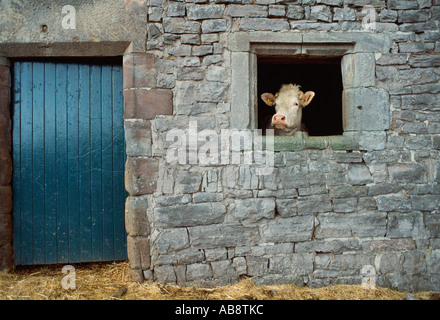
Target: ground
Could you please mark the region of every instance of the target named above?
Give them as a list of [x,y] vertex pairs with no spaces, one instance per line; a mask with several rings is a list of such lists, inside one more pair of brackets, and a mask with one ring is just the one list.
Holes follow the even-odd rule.
[[[0,272],[0,300],[121,300],[138,300],[142,299],[153,300],[290,300],[402,300],[406,298],[407,292],[394,291],[386,288],[365,289],[358,285],[338,285],[315,289],[291,285],[255,286],[250,278],[233,285],[210,289],[191,286],[187,287],[181,287],[174,285],[162,285],[158,283],[136,283],[130,280],[128,261],[118,263],[92,263],[75,265],[75,289],[64,289],[63,286],[74,285],[69,279],[70,272],[62,273],[63,265],[18,267],[11,273]],[[433,297],[433,292],[418,292],[411,295],[421,299],[429,299]]]

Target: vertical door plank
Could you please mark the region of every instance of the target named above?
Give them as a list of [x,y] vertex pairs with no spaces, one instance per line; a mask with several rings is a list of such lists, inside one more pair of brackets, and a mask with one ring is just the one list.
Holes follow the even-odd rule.
[[101,120],[102,115],[101,112],[101,67],[97,66],[91,66],[91,147],[92,151],[91,156],[91,196],[93,200],[91,208],[92,222],[92,259],[95,261],[102,261],[103,245],[103,236],[102,187],[102,161],[101,157],[102,143],[101,139],[102,135]]
[[91,214],[91,152],[90,101],[90,65],[79,65],[79,76],[79,155],[80,159],[79,164],[79,196],[80,206],[79,213],[81,236],[81,245],[81,261],[92,261],[92,237]]
[[20,199],[22,208],[21,215],[21,231],[23,235],[21,245],[22,264],[33,264],[33,226],[32,228],[33,214],[32,208],[33,202],[33,186],[32,181],[33,177],[32,166],[32,151],[33,147],[32,128],[32,118],[33,114],[32,109],[33,96],[32,80],[33,78],[32,65],[29,61],[22,64],[21,113],[21,178],[23,183],[20,195]]
[[13,84],[12,117],[12,138],[13,146],[12,150],[13,168],[12,186],[14,194],[13,199],[13,230],[14,264],[22,264],[21,253],[22,246],[21,219],[21,207],[22,205],[20,196],[22,192],[21,185],[21,108],[21,92],[22,88],[21,79],[21,62],[15,62],[13,69]]
[[80,238],[79,217],[79,145],[78,141],[79,137],[78,128],[78,113],[79,107],[78,103],[79,69],[78,64],[68,64],[67,69],[67,104],[68,108],[67,113],[67,136],[68,140],[67,145],[68,167],[68,214],[69,236],[69,262],[80,262]]
[[45,68],[44,72],[45,76],[44,101],[45,108],[44,113],[44,117],[45,121],[44,126],[44,158],[45,156],[44,167],[45,194],[44,198],[45,208],[45,242],[46,252],[45,263],[50,264],[57,263],[57,217],[56,204],[57,200],[56,177],[56,153],[55,114],[56,110],[55,91],[55,63],[45,63]]
[[35,264],[45,264],[45,225],[44,180],[44,92],[44,64],[40,62],[33,62],[33,74],[32,129],[32,181],[33,186],[32,201],[32,207],[33,217],[32,221],[33,233],[33,245],[34,252],[33,259]]
[[68,196],[69,191],[68,187],[67,134],[68,136],[67,127],[67,64],[57,64],[56,67],[56,155],[57,159],[56,164],[56,175],[58,196],[57,201],[57,263],[65,263],[69,262],[68,258],[69,246],[68,204]]
[[112,186],[113,182],[112,158],[113,154],[112,131],[113,122],[112,103],[112,71],[111,66],[105,64],[102,68],[102,76],[101,80],[102,84],[102,153],[102,184],[103,214],[103,259],[108,260],[114,258],[114,232],[113,205],[112,194],[113,190]]
[[126,194],[124,182],[125,154],[125,144],[123,122],[123,107],[122,80],[122,66],[113,66],[112,73],[112,85],[113,99],[112,103],[113,109],[113,185],[114,230],[115,230],[115,244],[115,259],[120,259],[122,260],[127,258],[125,219],[125,202]]

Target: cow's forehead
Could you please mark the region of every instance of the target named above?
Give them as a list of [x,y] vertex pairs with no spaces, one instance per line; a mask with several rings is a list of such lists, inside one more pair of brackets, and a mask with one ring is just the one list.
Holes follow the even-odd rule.
[[298,91],[292,90],[288,91],[280,91],[277,96],[276,101],[278,105],[281,105],[285,103],[290,103],[295,100],[298,101]]

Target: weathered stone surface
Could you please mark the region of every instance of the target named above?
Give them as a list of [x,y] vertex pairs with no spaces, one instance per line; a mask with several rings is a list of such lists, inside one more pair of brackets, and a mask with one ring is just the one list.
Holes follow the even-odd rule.
[[350,164],[348,168],[348,172],[347,176],[348,178],[348,182],[353,185],[364,185],[369,183],[372,182],[372,178],[370,172],[368,168],[365,164],[360,163],[356,163],[354,164]]
[[278,218],[270,220],[265,223],[261,224],[260,228],[261,236],[263,242],[272,242],[276,243],[285,242],[303,241],[310,240],[312,236],[313,228],[314,224],[314,220],[313,216],[294,216],[296,217],[284,218]]
[[192,264],[187,266],[187,270],[186,275],[187,281],[192,282],[197,281],[201,281],[206,280],[212,278],[213,274],[210,264],[206,264],[199,263],[195,264]]
[[386,90],[369,88],[356,88],[352,89],[343,89],[343,104],[350,107],[345,110],[344,117],[344,130],[350,131],[367,130],[365,131],[376,130],[380,131],[389,129],[390,123],[390,113],[389,96]]
[[153,54],[143,53],[132,53],[124,56],[123,61],[123,89],[132,88],[140,88],[145,87],[150,88],[155,87],[156,79],[155,58]]
[[225,206],[221,203],[217,203],[212,203],[188,204],[163,207],[158,207],[154,209],[155,221],[157,227],[184,227],[219,223],[223,221],[226,210]]
[[312,6],[311,9],[310,17],[313,19],[320,20],[318,21],[331,22],[332,20],[332,14],[329,7],[320,5],[322,6]]
[[227,99],[226,95],[229,85],[225,83],[220,82],[208,81],[204,81],[200,87],[199,91],[199,95],[196,99],[200,102],[223,102],[227,101]]
[[131,269],[138,269],[145,270],[150,268],[151,259],[150,252],[150,240],[145,237],[137,237],[127,236],[127,253]]
[[126,145],[126,154],[129,156],[151,156],[152,150],[151,121],[129,121],[125,120],[124,123],[124,129]]
[[155,239],[155,245],[160,255],[161,254],[173,254],[176,252],[189,247],[189,242],[188,233],[186,228],[175,228],[171,229],[164,229]]
[[150,233],[150,227],[147,215],[148,203],[148,196],[130,196],[126,199],[125,208],[125,224],[128,235],[133,236],[148,236]]
[[221,18],[223,17],[223,13],[225,9],[225,5],[188,5],[187,8],[187,16],[189,20],[194,20],[215,19]]
[[179,172],[176,178],[176,182],[178,187],[181,192],[186,193],[193,193],[199,191],[200,189],[201,184],[202,180],[202,174],[198,172],[194,172],[182,171],[180,172]]
[[388,214],[387,237],[394,238],[422,238],[426,237],[426,232],[425,234],[424,227],[423,216],[421,212],[413,212],[409,213],[392,213]]
[[204,248],[229,247],[248,245],[250,246],[255,244],[258,240],[259,235],[257,227],[245,227],[238,224],[224,223],[226,224],[221,224],[202,226],[197,226],[188,228],[190,236],[190,243],[195,248]]
[[278,19],[258,18],[243,18],[241,21],[239,26],[240,30],[244,30],[271,31],[275,31],[288,30],[290,27],[289,23],[283,19]]
[[143,89],[130,89],[128,90],[124,90],[124,119],[142,119],[147,120],[152,119],[157,115],[170,115],[173,111],[173,95],[171,90],[167,89],[153,89],[149,90]]
[[387,219],[385,213],[377,212],[359,212],[351,214],[323,213],[318,215],[319,224],[316,229],[315,234],[315,239],[336,238],[363,237],[375,237],[373,236],[381,237],[385,236]]
[[245,220],[249,222],[256,222],[262,219],[269,219],[274,218],[275,214],[275,199],[267,198],[263,198],[259,199],[238,199],[234,201],[234,203],[229,206],[229,213],[238,221]]
[[183,18],[165,18],[164,17],[163,22],[164,31],[168,33],[181,34],[187,33],[190,34],[199,34],[201,31],[201,23],[196,21],[187,21]]
[[406,181],[415,183],[416,182],[424,182],[425,178],[426,168],[419,164],[406,163],[402,164],[397,164],[388,167],[391,182],[406,182]]
[[142,158],[128,157],[126,164],[125,175],[125,183],[126,189],[130,195],[140,195],[152,193],[155,191],[157,183],[158,173],[158,160],[151,158]]

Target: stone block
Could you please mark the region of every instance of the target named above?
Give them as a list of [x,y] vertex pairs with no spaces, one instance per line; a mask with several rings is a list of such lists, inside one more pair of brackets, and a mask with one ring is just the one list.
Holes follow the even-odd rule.
[[247,273],[247,266],[246,261],[244,257],[236,257],[231,261],[233,261],[233,265],[237,275],[239,276],[242,275],[246,275]]
[[12,210],[12,189],[10,185],[6,185],[8,186],[0,186],[0,215],[2,215],[11,214]]
[[10,76],[9,67],[1,65],[0,66],[0,87],[5,87],[9,88],[11,85],[11,81]]
[[288,5],[287,10],[286,17],[291,19],[298,20],[304,19],[304,13],[305,11],[303,7],[299,5]]
[[389,96],[386,90],[379,88],[354,88],[350,89],[344,89],[342,95],[344,112],[343,117],[343,123],[344,131],[377,131],[388,130],[390,126],[390,109]]
[[311,9],[310,17],[311,19],[315,19],[319,21],[330,22],[332,21],[332,14],[329,7],[321,5],[319,6],[312,6]]
[[157,180],[158,176],[158,160],[150,158],[142,158],[128,157],[126,164],[125,177],[125,183],[126,189],[130,194],[135,196],[140,195],[153,193],[156,189]]
[[356,163],[354,164],[350,164],[348,168],[348,174],[347,172],[348,181],[350,184],[355,185],[364,185],[372,182],[372,178],[370,172],[368,168],[365,164],[361,163]]
[[152,119],[157,115],[171,115],[173,112],[173,97],[172,90],[168,89],[153,89],[149,90],[143,89],[133,89],[131,90],[124,90],[124,119],[142,119],[147,120]]
[[187,204],[162,207],[156,207],[154,210],[154,220],[155,226],[167,228],[172,227],[184,227],[206,225],[223,222],[226,211],[226,207],[221,203],[216,202],[212,203],[207,203]]
[[228,27],[227,20],[223,19],[213,19],[211,20],[204,20],[202,23],[202,32],[205,33],[212,33],[223,32],[227,31]]
[[407,0],[389,0],[388,5],[390,9],[398,9],[403,10],[414,9],[418,9],[418,5],[417,1]]
[[130,196],[126,199],[125,208],[125,225],[128,235],[133,236],[148,236],[150,233],[150,227],[147,215],[148,204],[148,200],[147,196]]
[[299,198],[297,202],[298,214],[301,215],[311,215],[315,213],[322,212],[327,212],[332,210],[332,205],[327,195],[321,196],[322,195],[316,196],[317,195],[313,196],[312,196],[304,198]]
[[268,262],[268,258],[262,257],[258,257],[248,256],[247,258],[246,256],[247,270],[247,275],[251,276],[252,277],[259,276],[264,274],[267,273],[268,266],[269,260]]
[[199,102],[227,102],[227,95],[229,84],[220,82],[209,81],[205,81],[201,84],[199,94],[197,98]]
[[376,64],[374,53],[358,53],[354,54],[350,54],[344,55],[341,61],[342,74],[343,86],[346,89],[350,88],[375,86],[375,62]]
[[205,280],[210,279],[214,276],[213,275],[212,269],[210,264],[197,263],[195,264],[191,264],[187,266],[186,277],[187,281],[190,282],[199,282]]
[[151,156],[152,152],[152,146],[151,121],[130,121],[124,120],[124,130],[126,145],[126,154],[129,156]]
[[[0,214],[0,248],[4,246],[8,245],[12,243],[13,235],[13,231],[12,216],[9,212],[5,214]],[[1,266],[0,269],[1,271]]]
[[175,284],[177,281],[176,275],[174,271],[174,267],[170,265],[162,265],[160,266],[155,266],[154,269],[154,276],[157,281],[164,284],[170,283]]
[[377,199],[377,205],[378,209],[382,211],[386,211],[391,212],[389,211],[407,212],[412,211],[412,205],[411,200],[407,195],[403,194],[395,194],[397,195],[392,195],[378,196]]
[[185,3],[177,2],[170,2],[169,4],[168,2],[167,12],[167,16],[172,17],[181,17],[185,16],[186,8]]
[[254,198],[252,199],[236,199],[229,207],[228,212],[238,221],[256,222],[262,219],[270,219],[275,217],[275,199],[271,198]]
[[338,255],[328,254],[320,254],[316,256],[314,262],[314,268],[313,277],[320,278],[325,278],[354,276],[358,279],[358,283],[360,283],[362,279],[360,274],[363,267],[367,265],[374,265],[375,255],[355,254],[342,254]]
[[240,30],[248,31],[252,30],[259,31],[275,31],[290,30],[290,25],[286,20],[282,19],[257,18],[242,18],[239,25]]
[[249,4],[241,5],[232,4],[227,6],[227,15],[231,17],[247,17],[245,18],[254,17],[267,17],[268,13],[268,10],[266,6],[262,6]]
[[237,224],[229,223],[225,223],[223,224],[190,227],[188,228],[191,246],[196,249],[203,249],[223,247],[232,247],[248,245],[255,245],[259,239],[258,227],[248,227]]
[[182,171],[181,171],[177,174],[176,181],[177,185],[180,191],[184,193],[193,193],[199,191],[200,189],[202,178],[202,174],[198,172]]
[[7,154],[2,155],[0,151],[0,186],[7,186],[11,184],[12,178],[12,161],[11,157]]
[[159,254],[178,254],[177,252],[181,250],[189,247],[189,242],[188,233],[186,228],[174,228],[172,229],[165,229],[160,232],[155,238],[154,242]]
[[187,21],[183,18],[177,17],[174,17],[170,18],[164,18],[163,20],[163,24],[164,30],[166,33],[177,34],[200,34],[201,30],[201,23],[197,21]]
[[408,213],[389,213],[388,216],[387,233],[387,237],[392,238],[426,238],[427,236],[424,226],[423,218],[423,214],[420,212],[412,212]]
[[360,134],[359,141],[359,148],[362,150],[372,151],[373,150],[384,150],[386,145],[387,139],[387,135],[385,131],[365,131]]
[[431,211],[438,210],[440,207],[440,196],[436,194],[429,194],[425,195],[417,195],[411,196],[412,204],[413,209],[416,210],[427,211]]
[[369,237],[381,237],[385,236],[386,232],[387,217],[385,213],[379,212],[371,211],[369,212],[360,212],[349,214],[327,213],[318,214],[319,225],[316,227],[315,234],[315,239],[337,238],[360,237],[358,238]]
[[271,17],[281,17],[285,16],[286,12],[285,6],[283,5],[269,5],[269,9],[268,16]]
[[127,236],[127,253],[131,269],[136,269],[145,270],[150,268],[151,261],[150,252],[150,240],[145,237],[137,237]]
[[297,199],[276,199],[276,211],[281,217],[285,218],[295,216],[298,214],[297,201]]
[[123,89],[134,88],[150,88],[155,87],[156,77],[155,58],[153,54],[143,53],[132,53],[123,56]]
[[187,8],[187,18],[190,20],[195,20],[216,19],[221,18],[223,17],[223,13],[225,10],[225,5],[218,5],[212,4],[214,5],[188,5]]
[[341,253],[359,250],[361,248],[360,243],[358,239],[325,239],[323,240],[317,240],[304,242],[300,242],[295,245],[295,252],[298,253],[314,253],[312,252],[341,254]]
[[423,164],[403,163],[398,163],[400,164],[390,165],[388,168],[391,183],[392,182],[405,182],[409,183],[424,182],[426,179],[426,168]]
[[314,216],[293,216],[295,217],[283,218],[278,218],[270,220],[265,223],[260,224],[260,229],[262,241],[266,243],[267,242],[279,243],[284,242],[291,242],[311,240],[312,235],[314,226]]
[[211,262],[211,265],[214,278],[219,280],[221,284],[225,285],[226,284],[232,284],[230,283],[235,282],[238,280],[238,276],[235,270],[234,266],[230,260],[223,260],[221,261],[217,261]]

